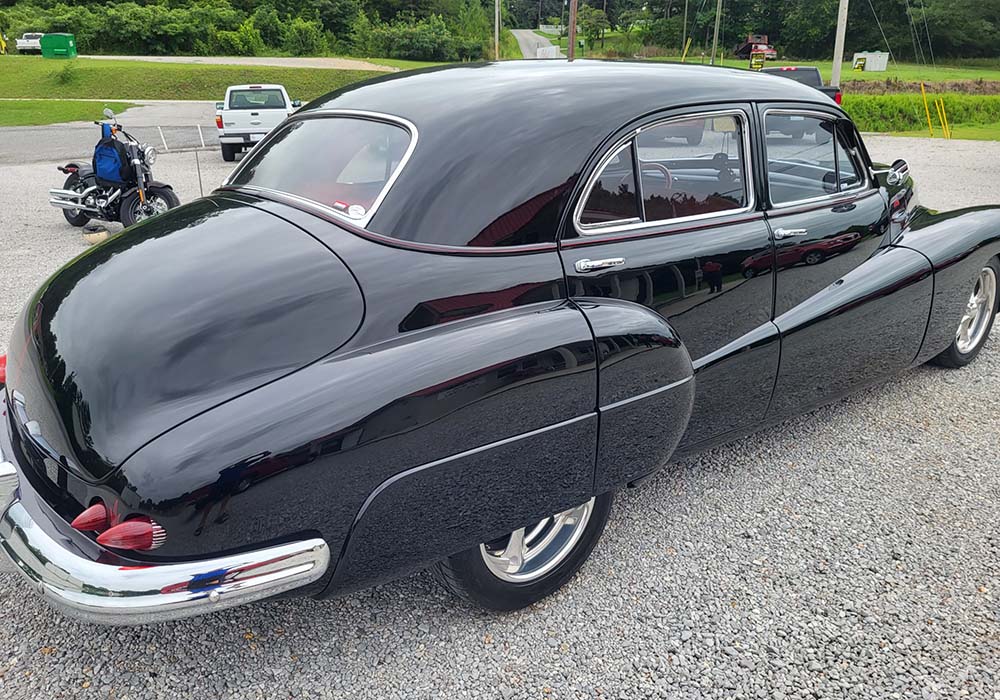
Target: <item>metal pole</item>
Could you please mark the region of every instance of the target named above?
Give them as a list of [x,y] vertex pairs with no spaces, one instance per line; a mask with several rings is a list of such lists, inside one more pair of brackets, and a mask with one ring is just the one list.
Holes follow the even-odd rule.
[[500,34],[500,0],[495,0],[494,17],[494,40],[495,60],[500,61],[500,52],[499,48],[500,42],[499,38]]
[[711,57],[710,62],[711,66],[715,64],[719,34],[723,0],[717,0],[716,14],[715,21]]
[[[689,0],[685,0],[682,34],[682,43],[681,45],[686,55],[687,34],[688,8]],[[682,60],[683,63],[683,57]]]
[[836,87],[840,87],[841,72],[843,60],[845,39],[849,0],[840,0],[836,31],[832,71],[830,85]]
[[569,61],[573,61],[575,53],[576,31],[578,4],[578,0],[570,0],[568,26],[568,45],[567,56]]

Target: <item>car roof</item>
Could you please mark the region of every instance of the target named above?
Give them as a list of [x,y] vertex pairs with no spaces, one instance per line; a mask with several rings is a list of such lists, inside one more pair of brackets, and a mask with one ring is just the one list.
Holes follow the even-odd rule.
[[537,60],[453,65],[387,75],[345,87],[314,100],[296,114],[308,117],[329,110],[366,111],[401,117],[416,126],[419,143],[367,227],[374,231],[412,241],[447,240],[456,245],[525,245],[550,238],[561,208],[593,152],[621,127],[646,115],[674,107],[756,101],[802,102],[837,109],[827,97],[813,88],[781,77],[745,70],[654,62]]

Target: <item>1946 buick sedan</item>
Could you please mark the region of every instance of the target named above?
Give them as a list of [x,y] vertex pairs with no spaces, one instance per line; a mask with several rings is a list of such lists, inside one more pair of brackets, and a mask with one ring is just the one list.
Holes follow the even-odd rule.
[[840,108],[807,85],[744,71],[676,65],[558,61],[468,65],[386,76],[329,94],[295,113],[246,156],[219,191],[129,229],[64,266],[27,302],[9,345],[0,429],[0,548],[39,593],[66,613],[97,622],[132,623],[184,617],[281,594],[329,597],[432,566],[448,589],[490,609],[522,608],[559,588],[578,570],[600,538],[615,490],[640,483],[669,461],[797,415],[927,361],[958,368],[977,357],[997,311],[1000,210],[991,206],[941,213],[918,207],[906,163],[873,164],[854,125]]

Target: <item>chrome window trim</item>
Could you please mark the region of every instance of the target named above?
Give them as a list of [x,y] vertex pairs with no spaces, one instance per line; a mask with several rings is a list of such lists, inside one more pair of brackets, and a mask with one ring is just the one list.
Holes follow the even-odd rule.
[[[750,145],[750,116],[742,109],[728,109],[671,116],[633,129],[615,143],[601,159],[588,178],[582,195],[578,200],[573,212],[573,225],[578,234],[586,237],[626,231],[638,231],[659,226],[726,217],[750,212],[756,206]],[[631,223],[628,219],[604,224],[582,224],[581,220],[584,207],[600,175],[614,156],[631,143],[640,133],[672,122],[714,118],[720,116],[734,116],[740,121],[742,132],[742,172],[744,180],[744,191],[747,198],[747,204],[740,208],[673,218]],[[636,186],[640,204],[640,211],[644,211],[641,186],[638,182]],[[641,167],[638,161],[638,148],[635,154],[636,167]]]
[[[412,122],[404,118],[384,113],[363,110],[345,109],[319,109],[302,114],[296,113],[269,132],[267,136],[251,149],[225,181],[222,186],[255,191],[270,192],[297,200],[318,208],[356,226],[366,228],[407,164],[418,142],[418,130]],[[346,117],[381,122],[404,128],[408,133],[410,138],[408,146],[397,166],[363,217],[350,217],[345,213],[318,201],[303,197],[287,191],[250,185],[241,185],[233,184],[233,180],[242,172],[254,151],[268,143],[289,123],[321,118],[335,118]]]
[[[846,196],[861,192],[868,189],[870,181],[869,170],[863,162],[857,157],[857,153],[848,152],[854,161],[858,171],[862,176],[862,183],[850,189],[819,196],[779,203],[774,203],[771,198],[769,178],[765,176],[765,183],[767,187],[767,201],[771,210],[780,210],[815,203],[839,200]],[[771,114],[779,114],[814,117],[832,121],[836,121],[839,117],[831,113],[816,110],[780,108],[770,108],[763,111],[762,119],[765,175],[769,175],[767,148],[767,117]],[[839,146],[835,129],[833,137],[836,158],[836,150]]]

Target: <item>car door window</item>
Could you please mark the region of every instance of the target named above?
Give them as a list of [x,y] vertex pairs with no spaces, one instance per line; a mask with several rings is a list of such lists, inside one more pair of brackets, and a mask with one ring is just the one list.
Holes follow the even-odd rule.
[[[729,213],[750,208],[752,198],[745,167],[748,132],[747,120],[742,112],[731,111],[680,117],[639,129],[630,139],[620,144],[593,178],[576,220],[582,233],[603,231],[608,226],[643,226],[667,221]],[[640,183],[635,187],[636,174]]]
[[845,131],[838,126],[837,131],[837,159],[838,175],[841,191],[851,189],[863,184],[862,171],[858,164],[858,159],[853,149],[849,144]]
[[740,121],[731,114],[718,117],[676,120],[642,130],[636,137],[643,205],[646,221],[661,221],[677,218],[710,214],[744,207],[746,203],[744,184],[744,158]]
[[634,157],[631,143],[626,143],[613,155],[594,182],[580,217],[580,223],[587,225],[605,225],[640,220],[639,204],[634,181]]
[[803,114],[782,110],[770,110],[765,115],[768,186],[771,204],[778,205],[806,201],[833,195],[863,186],[865,182],[864,171],[845,128],[833,118],[812,114]]

